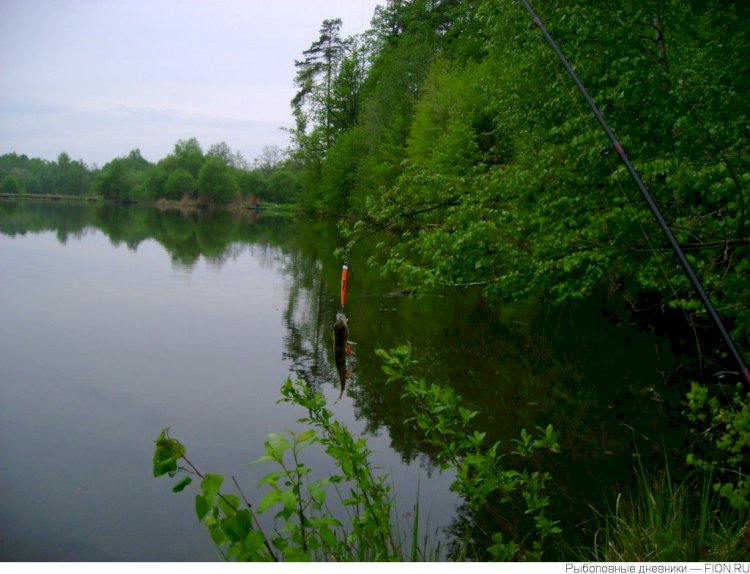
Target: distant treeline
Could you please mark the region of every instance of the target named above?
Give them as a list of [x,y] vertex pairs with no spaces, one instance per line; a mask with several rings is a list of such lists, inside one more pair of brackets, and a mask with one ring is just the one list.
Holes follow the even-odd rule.
[[101,168],[87,166],[82,160],[73,160],[63,151],[54,162],[12,153],[0,156],[0,193],[11,194],[93,196],[120,201],[193,200],[199,203],[224,205],[238,200],[254,202],[293,203],[298,195],[300,185],[294,166],[276,146],[267,146],[251,166],[239,152],[233,152],[226,143],[213,144],[205,153],[196,138],[178,141],[169,155],[155,163],[146,161],[137,148],[124,157],[115,158]]

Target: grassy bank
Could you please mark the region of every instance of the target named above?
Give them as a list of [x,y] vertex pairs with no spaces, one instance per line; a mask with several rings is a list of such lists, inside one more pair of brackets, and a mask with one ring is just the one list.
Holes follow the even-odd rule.
[[597,512],[599,525],[593,541],[593,548],[581,550],[578,561],[630,562],[675,562],[679,561],[706,562],[744,561],[748,559],[746,512],[733,508],[713,490],[711,474],[698,471],[681,482],[674,481],[668,467],[658,476],[648,476],[639,469],[637,482],[633,488],[618,493],[613,507]]

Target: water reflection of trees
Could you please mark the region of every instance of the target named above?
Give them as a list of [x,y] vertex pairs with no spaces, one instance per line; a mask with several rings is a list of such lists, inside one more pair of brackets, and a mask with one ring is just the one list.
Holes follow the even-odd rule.
[[289,217],[262,217],[256,221],[254,214],[234,214],[224,211],[197,211],[159,210],[148,207],[129,206],[118,204],[97,204],[33,201],[29,202],[0,202],[0,233],[12,236],[16,234],[54,232],[62,244],[70,238],[82,237],[87,231],[99,230],[115,245],[125,245],[128,249],[136,250],[143,241],[152,240],[163,246],[175,265],[188,270],[202,259],[217,267],[231,259],[235,259],[253,245],[282,245],[288,234],[283,231],[293,225]]
[[336,375],[329,359],[332,355],[330,329],[335,311],[333,295],[329,288],[336,280],[330,273],[338,266],[332,253],[339,239],[334,222],[304,221],[290,217],[230,213],[226,211],[198,211],[158,210],[153,208],[115,204],[88,204],[77,202],[0,202],[0,233],[12,236],[17,234],[54,232],[62,243],[73,237],[80,237],[95,230],[101,231],[114,246],[123,245],[134,252],[145,241],[155,241],[165,249],[177,269],[188,273],[201,260],[209,266],[219,268],[228,261],[236,259],[249,250],[265,265],[278,268],[284,279],[287,300],[283,318],[287,330],[284,359],[289,361],[293,372],[317,390],[325,383],[335,383]]
[[[684,452],[686,431],[671,421],[679,420],[683,388],[678,371],[685,377],[696,364],[691,357],[691,333],[664,320],[665,328],[643,329],[634,324],[634,317],[612,301],[595,299],[560,308],[537,303],[503,309],[470,293],[451,292],[420,298],[382,296],[399,285],[380,277],[379,270],[367,265],[368,247],[362,244],[354,254],[347,307],[352,339],[357,342],[347,394],[369,433],[387,430],[393,448],[406,462],[418,459],[425,468],[432,469],[431,451],[409,419],[409,410],[397,385],[387,385],[374,351],[410,341],[417,364],[414,372],[434,383],[451,385],[471,409],[481,411],[476,425],[509,451],[521,429],[554,423],[563,452],[547,462],[554,480],[551,514],[566,518],[565,529],[577,529],[586,518],[588,504],[601,505],[602,497],[634,479],[632,466],[640,461],[644,468],[662,469],[665,457]],[[176,265],[189,271],[201,259],[218,267],[250,250],[283,276],[286,302],[282,317],[287,330],[283,353],[294,374],[314,389],[338,384],[333,359],[331,328],[337,308],[341,263],[333,254],[340,241],[334,223],[262,216],[255,221],[225,213],[185,213],[109,205],[22,203],[0,202],[0,233],[8,235],[54,231],[61,243],[99,228],[114,244],[136,249],[145,240],[154,240],[164,247]],[[458,514],[456,529],[463,519],[475,518]]]
[[282,271],[286,279],[287,303],[283,318],[287,329],[284,358],[291,363],[293,372],[313,390],[320,390],[323,384],[336,381],[335,369],[332,364],[332,347],[331,328],[335,311],[333,295],[329,276],[332,268],[336,266],[333,254],[337,239],[335,228],[328,222],[300,222],[296,227],[294,245],[285,252]]
[[319,265],[315,262],[310,262],[297,251],[286,255],[284,263],[284,272],[290,279],[287,286],[287,305],[284,311],[283,318],[287,331],[284,341],[285,352],[283,357],[290,362],[292,371],[313,390],[319,391],[326,380],[330,380],[332,373],[328,359],[328,350],[323,335],[322,291],[323,285]]
[[77,205],[75,209],[67,209],[58,203],[40,202],[28,202],[0,201],[0,233],[10,236],[21,235],[31,233],[54,232],[61,243],[65,244],[69,238],[77,239],[83,237],[91,224],[91,218],[90,209],[84,204]]

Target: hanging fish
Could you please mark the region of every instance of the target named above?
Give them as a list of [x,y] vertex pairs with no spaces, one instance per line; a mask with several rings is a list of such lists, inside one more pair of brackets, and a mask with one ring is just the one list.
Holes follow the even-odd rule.
[[348,340],[349,331],[348,326],[348,320],[344,313],[341,311],[336,314],[336,320],[333,327],[334,355],[334,359],[340,382],[341,390],[338,398],[334,404],[338,402],[343,396],[347,377],[352,376],[346,367],[346,355],[353,355]]

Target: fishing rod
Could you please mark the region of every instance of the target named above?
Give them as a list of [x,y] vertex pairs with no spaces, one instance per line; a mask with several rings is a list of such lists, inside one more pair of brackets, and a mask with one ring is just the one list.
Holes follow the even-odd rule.
[[614,134],[609,125],[561,50],[527,0],[519,0],[543,34],[546,40],[561,62],[581,93],[623,162],[628,172],[648,204],[651,211],[661,227],[679,261],[701,299],[706,309],[722,336],[731,354],[739,367],[748,388],[750,388],[750,372],[731,336],[713,305],[709,297],[662,214],[638,173],[635,169],[623,147]]

